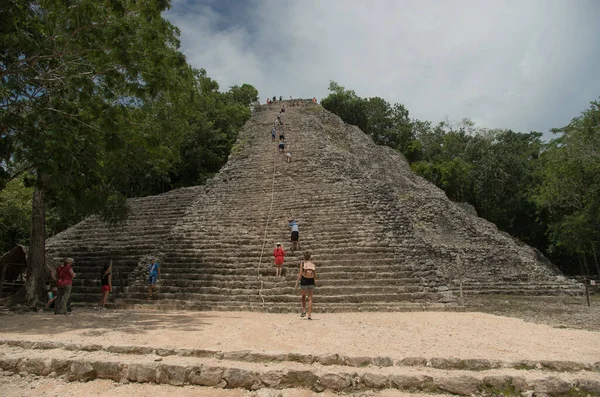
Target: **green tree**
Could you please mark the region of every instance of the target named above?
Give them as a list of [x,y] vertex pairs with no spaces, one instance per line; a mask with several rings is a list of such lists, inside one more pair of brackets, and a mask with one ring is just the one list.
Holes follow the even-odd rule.
[[[34,305],[44,298],[44,265],[46,208],[49,203],[82,214],[101,211],[111,222],[118,206],[122,207],[125,201],[121,190],[128,184],[128,170],[146,159],[145,163],[155,174],[167,173],[168,164],[176,160],[186,108],[181,99],[174,94],[189,81],[191,73],[183,55],[178,50],[177,29],[160,16],[170,3],[164,0],[108,0],[104,1],[86,0],[71,3],[57,0],[8,0],[3,8],[0,42],[4,44],[0,52],[0,78],[2,82],[0,105],[2,185],[26,172],[35,175],[26,297],[28,304]],[[105,211],[108,202],[113,211]]]
[[32,199],[33,189],[25,186],[23,177],[18,178],[10,181],[0,193],[0,252],[5,252],[12,248],[15,244],[23,244],[27,242],[30,230],[31,222]]
[[580,116],[575,118],[566,127],[554,129],[553,132],[562,135],[550,142],[541,157],[542,166],[541,173],[542,183],[532,196],[542,211],[547,211],[549,220],[549,235],[553,245],[550,249],[565,250],[575,255],[582,274],[590,274],[592,269],[600,276],[600,266],[598,262],[598,252],[600,250],[600,102],[595,100]]

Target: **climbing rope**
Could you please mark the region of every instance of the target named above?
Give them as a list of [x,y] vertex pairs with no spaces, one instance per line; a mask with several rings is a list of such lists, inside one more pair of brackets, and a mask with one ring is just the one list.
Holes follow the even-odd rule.
[[264,250],[267,240],[267,236],[269,223],[271,218],[273,205],[274,201],[274,194],[275,174],[279,148],[276,148],[273,160],[272,187],[271,185],[271,199],[267,219],[265,225],[264,233],[263,242],[259,259],[259,263],[257,269],[257,277],[260,282],[259,296],[261,297],[262,301],[262,306],[264,309],[265,300],[262,294],[264,283],[261,278],[260,271]]

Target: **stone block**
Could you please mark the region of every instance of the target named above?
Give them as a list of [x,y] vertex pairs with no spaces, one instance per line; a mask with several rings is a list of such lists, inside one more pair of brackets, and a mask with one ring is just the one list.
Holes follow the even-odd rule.
[[375,389],[379,389],[388,388],[390,384],[390,381],[387,376],[379,374],[371,373],[365,373],[361,378],[364,385],[368,388]]
[[375,357],[371,359],[372,365],[373,365],[381,367],[388,367],[393,366],[394,362],[393,361],[390,357]]
[[401,366],[426,366],[427,364],[427,359],[423,357],[408,357],[403,359],[396,362],[396,365]]
[[330,354],[328,355],[317,356],[315,361],[322,365],[344,365],[345,363],[345,359],[339,355],[337,354]]
[[69,367],[67,374],[67,379],[70,381],[88,381],[93,380],[97,378],[97,372],[92,363],[84,361],[72,361]]
[[51,359],[51,372],[55,372],[58,376],[65,374],[69,371],[70,364],[70,360],[60,359]]
[[114,381],[118,382],[122,380],[126,374],[128,367],[128,365],[117,362],[113,362],[97,361],[92,364],[96,370],[97,374],[97,378],[102,379],[110,379]]
[[313,389],[317,383],[320,378],[311,371],[307,371],[289,370],[285,379],[285,387],[301,387]]
[[7,371],[9,371],[15,373],[19,371],[18,369],[19,365],[19,361],[22,361],[23,359],[12,357],[4,357],[0,356],[0,369]]
[[593,396],[600,396],[600,380],[584,379],[576,379],[575,382],[578,388],[586,393],[587,393]]
[[154,352],[155,354],[161,357],[171,356],[176,355],[176,351],[174,349],[158,348],[159,349],[155,349]]
[[133,364],[130,364],[127,373],[127,380],[141,383],[156,382],[157,365],[153,363],[152,364],[142,363],[137,363]]
[[224,369],[220,367],[216,367],[205,365],[198,367],[192,367],[188,375],[188,379],[189,383],[196,385],[207,386],[217,386],[222,382]]
[[587,369],[585,364],[579,363],[571,361],[540,361],[540,363],[544,369],[549,369],[554,371],[565,372],[575,372]]
[[276,388],[280,386],[283,383],[287,376],[287,371],[279,370],[274,371],[269,371],[261,374],[260,379],[266,386]]
[[315,358],[311,355],[302,354],[296,353],[288,353],[287,356],[287,360],[306,364],[312,364],[315,360]]
[[156,372],[156,379],[157,383],[163,384],[167,384],[175,386],[180,386],[184,385],[186,380],[189,369],[185,366],[173,365],[159,365]]
[[346,365],[350,366],[359,367],[365,367],[371,364],[371,358],[369,357],[364,356],[360,356],[358,357],[345,357],[345,361]]
[[429,376],[423,375],[392,375],[389,377],[391,384],[391,386],[398,389],[412,391],[434,391],[436,388],[433,378]]
[[352,378],[350,375],[341,373],[330,373],[324,375],[320,377],[320,384],[327,389],[338,391],[345,391],[351,386],[352,382]]
[[153,353],[153,349],[149,347],[139,346],[107,346],[104,350],[111,353],[124,354],[149,355]]
[[478,379],[470,376],[462,375],[451,377],[441,377],[435,379],[435,385],[441,390],[449,392],[453,394],[461,395],[465,396],[469,396],[477,393],[481,383]]
[[30,358],[25,360],[22,366],[22,370],[32,374],[43,376],[47,376],[51,371],[51,359],[34,358]]
[[252,372],[247,370],[234,368],[228,368],[223,372],[223,377],[227,383],[227,388],[242,388],[250,390],[257,379]]
[[570,392],[570,391],[574,385],[559,378],[555,377],[550,377],[545,379],[539,379],[531,381],[531,385],[535,391],[536,394],[541,393],[545,393],[551,395],[565,395]]

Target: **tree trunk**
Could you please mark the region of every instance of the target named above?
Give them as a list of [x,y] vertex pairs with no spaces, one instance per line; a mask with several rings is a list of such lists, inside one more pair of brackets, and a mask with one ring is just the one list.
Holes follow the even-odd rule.
[[46,279],[45,248],[46,227],[45,204],[45,194],[40,182],[42,177],[38,176],[38,183],[33,194],[32,215],[32,224],[31,228],[29,252],[27,260],[27,269],[25,286],[26,298],[25,296],[26,304],[30,307],[39,307],[45,305],[46,293],[45,283]]

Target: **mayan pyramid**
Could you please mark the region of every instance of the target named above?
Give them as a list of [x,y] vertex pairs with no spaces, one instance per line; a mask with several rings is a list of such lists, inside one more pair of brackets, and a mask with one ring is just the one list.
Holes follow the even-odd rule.
[[[283,116],[288,147],[293,156],[293,163],[286,163],[269,134],[281,105],[260,106],[241,132],[227,163],[219,173],[204,186],[178,189],[161,195],[130,200],[131,215],[122,226],[110,228],[95,217],[91,217],[46,241],[49,255],[55,258],[70,256],[75,259],[74,301],[97,301],[99,297],[99,274],[102,266],[112,260],[114,269],[112,298],[123,307],[144,302],[146,294],[144,269],[149,255],[157,255],[162,267],[162,279],[158,298],[147,304],[161,307],[218,310],[259,310],[278,311],[299,310],[299,293],[293,289],[302,252],[291,255],[287,219],[294,217],[299,221],[302,250],[310,250],[317,265],[318,286],[315,295],[315,311],[358,310],[403,310],[444,307],[455,302],[461,285],[465,295],[488,294],[554,295],[581,293],[581,286],[565,277],[534,249],[519,242],[447,198],[444,192],[412,172],[403,156],[389,148],[375,145],[368,136],[318,105],[309,104],[299,107],[289,107]],[[279,240],[287,251],[283,277],[274,277],[272,250]]]

